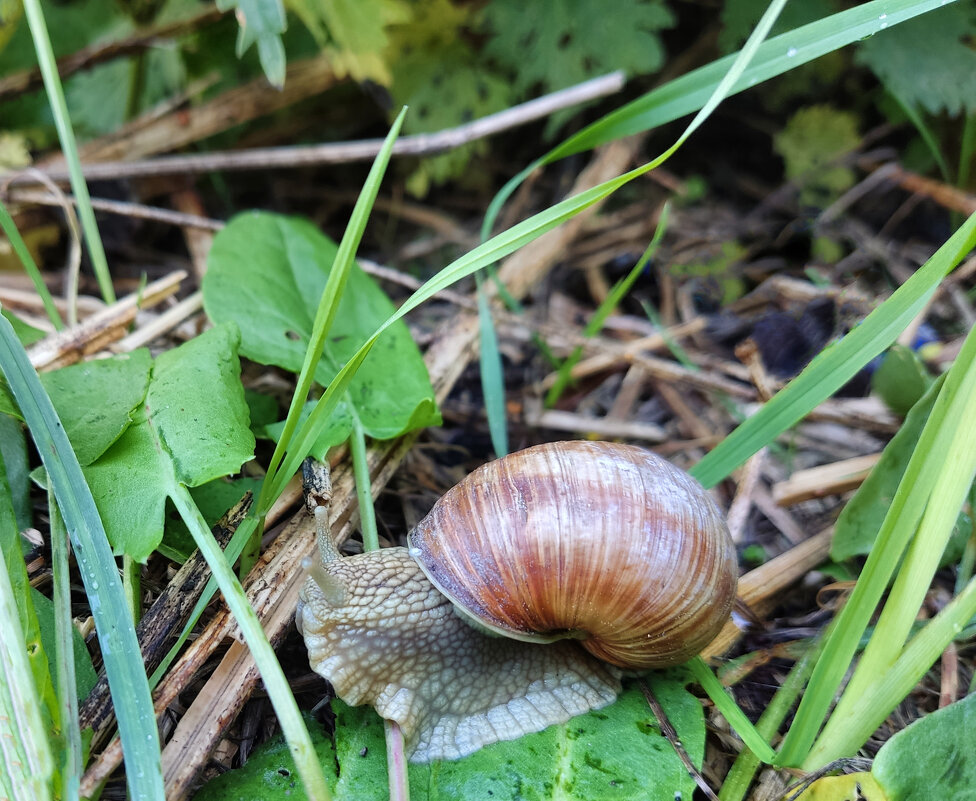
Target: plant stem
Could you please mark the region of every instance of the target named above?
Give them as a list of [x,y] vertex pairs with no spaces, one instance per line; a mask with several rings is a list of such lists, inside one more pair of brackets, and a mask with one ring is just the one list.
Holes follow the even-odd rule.
[[353,426],[350,438],[350,445],[353,464],[357,497],[360,514],[360,526],[363,538],[363,546],[365,551],[377,550],[379,546],[374,504],[371,491],[371,481],[366,448],[365,435],[361,421],[357,415],[353,413]]
[[116,299],[104,250],[95,219],[86,182],[82,173],[77,147],[44,16],[39,0],[24,0],[24,8],[33,40],[48,99],[54,118],[64,156],[68,165],[72,189],[75,196],[88,250],[103,298],[108,303],[114,303]]

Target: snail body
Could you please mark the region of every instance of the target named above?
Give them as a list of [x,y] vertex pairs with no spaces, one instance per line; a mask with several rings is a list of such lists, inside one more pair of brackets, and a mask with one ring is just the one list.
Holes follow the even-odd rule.
[[666,461],[639,448],[603,442],[563,442],[533,447],[482,466],[445,494],[408,537],[408,549],[392,548],[341,559],[323,546],[323,564],[304,585],[298,617],[313,668],[332,683],[339,697],[351,704],[368,703],[402,727],[414,761],[460,757],[488,743],[517,737],[611,702],[619,692],[622,670],[668,666],[685,661],[710,642],[729,618],[736,588],[736,554],[719,510],[698,482]]

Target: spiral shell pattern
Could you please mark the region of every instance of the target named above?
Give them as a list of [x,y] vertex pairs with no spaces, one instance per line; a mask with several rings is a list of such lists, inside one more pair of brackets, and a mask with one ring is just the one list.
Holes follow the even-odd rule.
[[409,536],[410,553],[437,588],[469,616],[488,629],[519,639],[548,641],[565,637],[578,638],[593,655],[622,668],[641,669],[679,664],[702,650],[728,620],[735,596],[737,577],[735,550],[720,511],[705,490],[692,477],[660,457],[636,447],[610,442],[556,442],[529,448],[482,466],[443,496]]

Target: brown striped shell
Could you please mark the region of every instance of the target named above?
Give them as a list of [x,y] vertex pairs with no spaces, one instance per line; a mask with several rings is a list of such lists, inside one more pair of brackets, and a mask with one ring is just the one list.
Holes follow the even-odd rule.
[[579,638],[590,653],[617,666],[638,669],[680,664],[706,647],[729,618],[737,586],[735,550],[720,512],[708,494],[692,477],[658,456],[636,447],[610,443],[577,441],[546,444],[527,449],[482,466],[445,494],[409,536],[409,551],[434,585],[463,611],[484,627],[513,638],[546,641],[566,637]]

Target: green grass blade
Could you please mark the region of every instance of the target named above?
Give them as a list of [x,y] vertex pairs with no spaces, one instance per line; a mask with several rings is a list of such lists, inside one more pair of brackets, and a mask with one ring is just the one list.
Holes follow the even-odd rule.
[[[504,204],[519,185],[538,167],[626,136],[646,131],[696,112],[704,106],[739,54],[732,54],[688,73],[650,92],[591,124],[536,160],[506,183],[489,204],[482,226],[482,239],[487,238]],[[763,44],[730,91],[734,94],[752,87],[835,50],[880,31],[882,19],[888,28],[943,5],[943,0],[873,0],[774,37]]]
[[940,282],[976,244],[976,213],[953,234],[951,238],[889,298],[844,338],[818,355],[804,370],[765,405],[762,410],[738,427],[692,469],[692,474],[707,487],[712,487],[762,447],[766,445],[846,384],[865,365],[889,346],[921,310]]
[[495,329],[487,296],[483,286],[482,272],[477,272],[475,276],[477,284],[477,299],[479,320],[480,357],[479,362],[481,383],[492,445],[497,458],[508,454],[507,412],[505,402],[505,390],[502,361]]
[[34,682],[26,651],[25,638],[16,606],[5,557],[0,548],[0,796],[17,801],[45,801],[52,797],[52,780],[54,772],[54,762],[41,711],[42,702]]
[[167,477],[169,485],[169,494],[177,510],[189,529],[199,550],[206,560],[230,610],[240,628],[269,696],[308,796],[312,801],[328,801],[332,798],[309,734],[287,680],[260,623],[230,565],[212,535],[209,527],[196,506],[186,487],[180,484],[173,474]]
[[805,770],[813,770],[839,757],[855,753],[884,721],[894,707],[913,690],[938,657],[976,614],[976,579],[970,581],[966,588],[916,634],[892,668],[876,679],[868,691],[854,701],[847,715],[835,725],[831,719],[803,766]]
[[53,600],[55,612],[55,632],[57,647],[56,665],[60,712],[60,731],[64,744],[62,751],[61,778],[63,800],[78,798],[81,774],[83,769],[82,744],[78,711],[79,707],[75,668],[71,606],[68,535],[53,493],[49,489],[48,502],[50,519],[53,590]]
[[48,316],[56,330],[60,330],[64,327],[64,323],[44,282],[41,274],[5,205],[0,201],[0,226],[7,237],[42,302]]
[[[655,252],[666,229],[670,206],[666,203],[663,208],[654,234],[651,241],[631,271],[608,292],[607,296],[599,306],[585,328],[583,334],[587,339],[596,336],[602,329],[607,318],[622,301]],[[570,355],[560,364],[555,381],[543,400],[546,408],[554,405],[570,382],[572,369],[578,363],[583,351],[581,346],[577,346]]]
[[104,300],[112,304],[116,299],[104,250],[96,223],[86,182],[82,173],[77,147],[44,16],[39,0],[24,0],[23,4],[34,44],[48,99],[70,175],[70,180],[93,268]]
[[742,710],[728,694],[721,683],[702,658],[698,655],[687,663],[697,681],[706,692],[720,712],[749,749],[763,762],[770,763],[775,759],[775,753],[769,744],[758,732]]
[[[909,492],[920,494],[928,490],[927,496],[919,499],[918,507],[924,507],[917,533],[914,525],[922,508],[910,515],[889,513],[882,530],[890,524],[906,529],[895,540],[906,540],[914,534],[914,538],[857,669],[845,690],[819,740],[822,744],[856,728],[855,709],[861,709],[861,699],[874,691],[879,678],[892,668],[899,658],[962,506],[970,491],[976,471],[976,329],[972,329],[940,393],[944,414],[933,413],[911,459],[920,463],[918,470],[908,471],[891,505],[894,510],[899,495]],[[903,696],[877,701],[890,712]],[[884,585],[878,580],[871,598],[875,603]],[[931,665],[940,655],[941,650],[926,655]],[[873,576],[866,564],[863,580],[867,583]],[[917,473],[928,478],[923,482],[916,481]],[[865,612],[870,613],[875,605],[869,603]]]
[[92,497],[79,464],[50,400],[7,320],[0,317],[0,365],[28,425],[69,532],[77,564],[89,598],[119,724],[119,731],[128,770],[126,774],[130,797],[139,801],[164,801],[160,747],[154,712],[137,639],[124,599],[116,565]]
[[[407,109],[405,107],[394,122],[373,164],[358,198],[338,249],[332,269],[318,307],[312,335],[283,429],[268,467],[268,473],[256,505],[256,515],[263,516],[280,493],[281,482],[275,480],[285,454],[291,446],[292,439],[314,378],[315,367],[321,357],[327,335],[336,314],[345,283],[392,152],[393,145],[402,126]],[[295,472],[286,469],[285,482]],[[306,447],[298,460],[299,464],[308,452]]]
[[353,465],[358,504],[360,512],[360,529],[362,533],[364,551],[379,550],[378,531],[372,494],[365,435],[362,423],[358,415],[353,414],[353,428],[349,441]]
[[[786,72],[821,56],[915,17],[944,5],[944,0],[873,0],[776,36],[764,43],[729,93],[735,94]],[[731,67],[737,54],[732,54],[686,74],[652,91],[588,126],[546,154],[541,161],[548,163],[602,144],[670,122],[702,108],[716,86]]]

